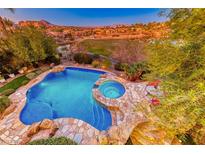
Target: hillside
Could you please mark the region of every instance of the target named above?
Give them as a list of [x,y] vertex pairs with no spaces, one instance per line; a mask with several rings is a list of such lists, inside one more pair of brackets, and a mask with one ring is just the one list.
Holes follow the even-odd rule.
[[21,21],[16,25],[21,26],[33,26],[44,29],[48,35],[54,37],[58,44],[64,44],[87,39],[136,39],[143,40],[154,39],[158,39],[164,37],[166,37],[169,31],[169,29],[166,23],[156,23],[156,22],[145,24],[120,25],[105,26],[97,27],[87,27],[65,26],[61,26],[52,24],[44,20],[40,20],[42,21]]

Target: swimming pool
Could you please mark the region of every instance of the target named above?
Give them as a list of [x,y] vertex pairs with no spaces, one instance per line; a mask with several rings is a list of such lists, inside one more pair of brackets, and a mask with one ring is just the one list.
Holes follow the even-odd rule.
[[105,72],[87,69],[78,68],[72,67],[67,67],[64,71],[56,73],[49,73],[42,81],[30,88],[27,92],[27,101],[20,115],[20,119],[24,124],[29,125],[35,122],[43,121],[41,120],[46,119],[51,119],[64,118],[68,117],[82,120],[88,123],[99,130],[108,130],[112,123],[111,115],[109,111],[105,108],[99,105],[93,98],[92,94],[92,90],[94,83],[98,80],[100,75],[105,73]]

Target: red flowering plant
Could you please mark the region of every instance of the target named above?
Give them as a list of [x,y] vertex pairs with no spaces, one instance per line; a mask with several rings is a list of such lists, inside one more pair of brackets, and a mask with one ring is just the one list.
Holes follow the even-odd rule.
[[154,80],[156,81],[149,82],[147,85],[146,90],[148,94],[149,97],[150,95],[150,103],[153,105],[159,105],[160,103],[160,99],[159,101],[158,96],[161,96],[162,94],[159,89],[159,85],[161,81],[159,80]]

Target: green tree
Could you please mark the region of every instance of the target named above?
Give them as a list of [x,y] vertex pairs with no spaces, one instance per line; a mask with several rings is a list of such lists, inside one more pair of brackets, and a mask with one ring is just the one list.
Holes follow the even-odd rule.
[[1,57],[0,66],[0,70],[3,74],[7,73],[11,73],[20,68],[23,66],[31,66],[35,64],[42,63],[48,63],[55,62],[53,63],[59,62],[59,57],[57,53],[56,54],[56,49],[57,45],[56,44],[52,38],[47,36],[42,29],[38,29],[33,27],[15,27],[17,28],[11,27],[14,29],[13,30],[3,34],[3,35],[0,39],[0,59]]
[[151,72],[147,77],[147,79],[152,80],[159,79],[163,81],[161,86],[165,93],[165,97],[161,98],[161,105],[160,105],[154,109],[154,113],[159,117],[159,123],[164,127],[169,130],[172,135],[182,134],[192,130],[196,125],[200,125],[201,127],[205,127],[205,80],[205,9],[168,9],[165,13],[169,19],[168,23],[170,27],[170,36],[166,39],[159,40],[151,43],[148,48],[149,60],[149,69]]

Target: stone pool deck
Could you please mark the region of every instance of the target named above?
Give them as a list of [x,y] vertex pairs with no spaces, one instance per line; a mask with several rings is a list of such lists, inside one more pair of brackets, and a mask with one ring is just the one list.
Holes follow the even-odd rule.
[[[104,101],[99,97],[94,95],[99,95],[94,91],[93,95],[99,102],[104,104],[111,111],[112,119],[112,126],[106,131],[100,131],[83,121],[78,119],[68,118],[63,118],[52,120],[46,119],[40,122],[29,125],[24,125],[19,119],[20,113],[24,106],[26,102],[26,94],[27,90],[37,83],[41,81],[51,70],[45,72],[29,82],[28,84],[24,86],[19,88],[16,92],[9,96],[9,97],[13,103],[7,110],[5,114],[1,120],[0,118],[0,144],[25,144],[30,141],[38,139],[47,138],[52,136],[57,137],[64,136],[69,138],[75,141],[79,144],[125,144],[130,134],[136,125],[141,122],[145,120],[143,114],[135,111],[136,105],[140,102],[144,101],[147,97],[146,87],[146,83],[136,83],[128,82],[116,76],[112,73],[108,72],[106,76],[100,78],[96,83],[102,82],[106,79],[116,80],[123,84],[126,90],[125,94],[117,100]],[[111,104],[105,104],[106,102]]]

